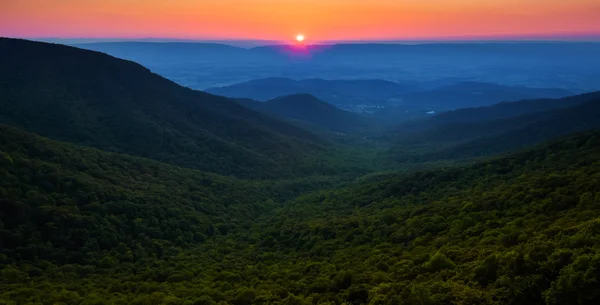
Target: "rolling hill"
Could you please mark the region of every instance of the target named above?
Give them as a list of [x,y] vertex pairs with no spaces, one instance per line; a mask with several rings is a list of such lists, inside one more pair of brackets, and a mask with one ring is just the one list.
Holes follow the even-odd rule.
[[154,159],[182,166],[242,177],[267,177],[308,173],[313,170],[302,165],[305,155],[318,153],[325,141],[306,130],[245,108],[229,99],[182,87],[132,62],[122,60],[100,53],[59,45],[3,38],[0,41],[1,58],[0,85],[0,121],[51,138]]
[[281,118],[292,120],[306,126],[315,128],[342,132],[364,128],[367,123],[367,119],[355,113],[344,111],[309,94],[297,94],[293,95],[284,96],[263,102],[247,99],[236,99],[241,104],[252,109]]

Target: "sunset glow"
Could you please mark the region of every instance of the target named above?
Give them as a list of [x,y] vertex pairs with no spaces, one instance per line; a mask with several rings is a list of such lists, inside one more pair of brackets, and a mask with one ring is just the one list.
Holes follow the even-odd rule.
[[396,0],[230,0],[211,1],[205,0],[85,0],[4,0],[0,6],[0,36],[21,37],[89,37],[133,38],[152,37],[200,39],[254,39],[285,40],[300,27],[314,41],[340,40],[489,38],[498,37],[538,37],[596,35],[600,33],[600,0],[491,0],[487,1],[465,0],[448,1],[444,0],[426,0],[422,1]]

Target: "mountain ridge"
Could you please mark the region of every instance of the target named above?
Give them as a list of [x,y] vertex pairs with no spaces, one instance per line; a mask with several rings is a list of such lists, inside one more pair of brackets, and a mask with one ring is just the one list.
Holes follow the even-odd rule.
[[391,150],[392,155],[399,154],[400,158],[445,159],[455,159],[479,157],[502,153],[532,145],[571,133],[597,128],[600,128],[600,121],[596,118],[600,116],[600,91],[554,100],[535,100],[497,104],[493,106],[467,109],[444,113],[429,119],[407,124],[398,133],[392,132],[387,138],[397,137],[396,143]]
[[241,106],[229,99],[182,87],[153,73],[143,66],[104,54],[65,46],[18,40],[0,39],[0,48],[5,56],[0,59],[4,68],[0,71],[2,103],[0,110],[1,121],[45,136],[114,151],[119,151],[219,173],[242,175],[273,175],[281,166],[280,161],[290,166],[288,176],[301,163],[305,153],[317,154],[327,142],[309,131],[264,115]]

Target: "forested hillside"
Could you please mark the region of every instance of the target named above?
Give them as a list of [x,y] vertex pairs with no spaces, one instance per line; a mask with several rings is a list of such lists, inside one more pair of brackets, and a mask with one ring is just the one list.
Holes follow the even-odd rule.
[[250,235],[260,246],[246,248],[248,261],[259,263],[261,259],[252,259],[257,255],[267,262],[268,281],[296,294],[309,303],[433,304],[594,304],[600,297],[597,289],[600,243],[600,132],[579,135],[499,159],[492,159],[464,168],[452,168],[398,177],[337,191],[329,191],[303,197],[288,204]]
[[1,299],[7,304],[41,303],[88,304],[406,304],[594,304],[597,295],[600,204],[600,132],[585,133],[502,158],[492,159],[464,168],[451,168],[399,176],[300,197],[278,208],[266,198],[276,198],[276,191],[267,191],[250,184],[163,165],[154,162],[61,144],[9,128],[2,128],[2,238],[3,242]]
[[0,67],[0,122],[60,140],[154,159],[173,164],[217,173],[247,177],[301,176],[318,172],[320,168],[311,168],[303,161],[307,155],[314,155],[322,151],[326,141],[303,129],[245,108],[231,100],[182,87],[149,71],[140,65],[95,52],[65,46],[14,39],[0,38]]
[[[0,160],[2,167],[0,172],[1,232],[3,262],[41,259],[60,264],[72,263],[87,264],[100,261],[117,246],[131,259],[149,256],[162,256],[170,247],[200,244],[211,236],[222,234],[238,226],[247,228],[258,214],[289,190],[278,190],[275,184],[244,181],[171,166],[154,161],[56,142],[0,124]],[[118,258],[111,263],[118,263]]]

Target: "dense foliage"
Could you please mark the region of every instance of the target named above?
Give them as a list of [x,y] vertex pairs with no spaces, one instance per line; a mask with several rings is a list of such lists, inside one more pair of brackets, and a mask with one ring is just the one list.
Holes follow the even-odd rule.
[[596,284],[600,277],[599,237],[600,197],[600,133],[590,133],[503,158],[486,161],[466,168],[442,170],[389,179],[340,191],[330,191],[301,198],[289,204],[255,233],[256,239],[270,241],[258,250],[285,261],[293,261],[288,270],[302,272],[304,276],[290,287],[305,287],[301,295],[312,300],[378,304],[596,304],[600,299]]
[[[3,134],[17,133],[2,142],[3,190],[9,200],[3,201],[2,222],[3,245],[1,298],[7,304],[413,304],[596,304],[598,300],[600,232],[600,132],[589,133],[558,141],[545,146],[466,167],[416,173],[406,176],[391,176],[339,190],[325,191],[300,197],[280,207],[266,202],[278,192],[269,193],[241,183],[147,161],[59,144],[37,137],[30,139],[11,129],[3,129]],[[98,170],[77,171],[98,164]],[[16,137],[26,139],[14,144]],[[211,187],[201,179],[211,180]]]
[[0,211],[1,215],[0,232],[3,262],[39,259],[62,263],[97,263],[110,251],[117,247],[125,247],[130,258],[151,255],[160,255],[173,245],[183,246],[200,243],[212,236],[226,233],[232,229],[247,228],[260,212],[278,202],[292,198],[303,192],[335,183],[334,178],[313,178],[309,181],[272,181],[256,182],[239,180],[171,166],[154,161],[64,144],[0,125]]

